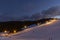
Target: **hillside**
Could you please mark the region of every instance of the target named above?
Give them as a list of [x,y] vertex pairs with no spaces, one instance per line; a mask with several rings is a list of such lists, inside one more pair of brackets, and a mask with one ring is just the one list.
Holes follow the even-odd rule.
[[2,31],[7,30],[10,32],[13,32],[13,30],[17,30],[17,32],[23,30],[25,25],[26,26],[28,27],[26,28],[30,28],[28,26],[35,24],[36,26],[39,22],[41,24],[45,23],[45,22],[50,20],[51,19],[53,18],[47,18],[49,19],[44,19],[33,21],[10,21],[4,22],[0,22],[0,32],[4,32]]

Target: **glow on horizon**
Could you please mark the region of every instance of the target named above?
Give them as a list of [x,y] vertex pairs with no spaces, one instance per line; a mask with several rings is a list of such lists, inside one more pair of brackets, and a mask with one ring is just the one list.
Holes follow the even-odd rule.
[[54,16],[54,18],[60,18],[60,14],[59,16]]

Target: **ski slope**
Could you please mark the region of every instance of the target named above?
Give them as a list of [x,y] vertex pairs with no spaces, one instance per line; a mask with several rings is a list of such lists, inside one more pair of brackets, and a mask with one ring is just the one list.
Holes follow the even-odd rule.
[[0,40],[51,40],[49,39],[56,40],[60,40],[60,34],[59,36],[60,32],[60,21],[58,20],[54,21],[48,22],[45,24],[41,25],[31,28],[29,28],[21,32],[19,32],[15,34],[8,37],[0,37]]

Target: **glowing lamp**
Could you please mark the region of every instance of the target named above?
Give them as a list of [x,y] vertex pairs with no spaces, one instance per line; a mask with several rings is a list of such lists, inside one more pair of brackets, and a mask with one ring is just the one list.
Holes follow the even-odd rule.
[[16,33],[16,30],[14,30],[14,33]]
[[27,28],[27,26],[24,26],[24,28]]
[[5,33],[7,33],[6,29],[4,32]]

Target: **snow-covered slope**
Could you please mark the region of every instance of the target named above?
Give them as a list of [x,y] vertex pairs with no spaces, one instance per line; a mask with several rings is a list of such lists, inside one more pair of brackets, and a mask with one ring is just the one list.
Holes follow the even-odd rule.
[[[56,21],[56,22],[50,24],[46,24],[42,26],[33,27],[30,31],[25,32],[21,34],[17,34],[13,36],[11,36],[6,38],[4,37],[5,38],[1,40],[6,40],[4,39],[9,40],[50,40],[48,39],[56,40],[60,40],[60,34],[59,36],[60,32],[60,21]],[[2,36],[2,38],[3,38],[3,37]],[[1,38],[0,37],[0,39],[1,39]]]

